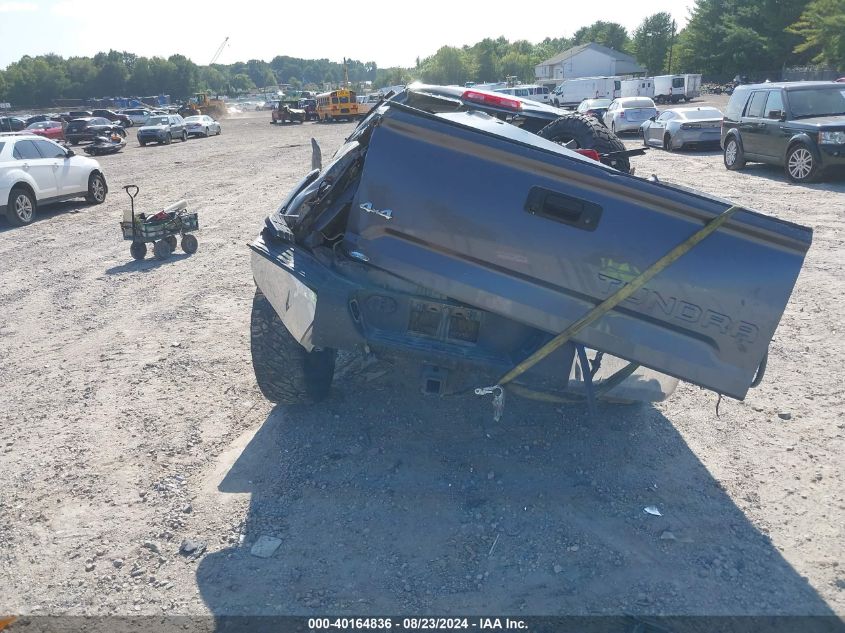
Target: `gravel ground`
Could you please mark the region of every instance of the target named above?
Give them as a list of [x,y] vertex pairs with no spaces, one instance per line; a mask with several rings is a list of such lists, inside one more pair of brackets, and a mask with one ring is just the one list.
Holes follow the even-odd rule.
[[[716,395],[685,384],[658,406],[604,407],[592,421],[579,406],[558,408],[512,399],[502,423],[493,423],[487,401],[425,398],[397,367],[341,371],[330,400],[312,408],[273,407],[257,392],[249,359],[249,314],[253,288],[246,245],[266,215],[310,167],[310,136],[330,155],[352,128],[349,124],[269,126],[269,112],[224,120],[222,137],[141,148],[132,140],[122,153],[100,159],[112,191],[102,207],[70,202],[45,211],[29,228],[0,227],[0,474],[0,614],[293,614],[332,613],[697,614],[845,614],[843,443],[843,293],[845,182],[789,186],[778,168],[754,165],[739,174],[725,171],[718,151],[650,152],[632,160],[638,173],[693,186],[815,229],[814,242],[771,349],[767,379],[742,402],[724,400],[716,417]],[[184,197],[200,215],[199,252],[134,263],[116,225],[128,201],[121,186],[140,185],[139,211],[160,208]],[[661,518],[642,511],[654,504]]]

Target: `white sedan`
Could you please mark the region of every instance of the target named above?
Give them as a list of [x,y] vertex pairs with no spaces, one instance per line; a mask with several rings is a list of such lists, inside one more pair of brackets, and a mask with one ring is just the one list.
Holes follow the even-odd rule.
[[212,134],[218,135],[222,132],[222,128],[219,122],[207,115],[195,115],[185,118],[185,124],[189,136],[200,136],[207,137]]
[[652,99],[647,97],[625,97],[615,99],[608,108],[603,117],[605,125],[615,133],[628,132],[639,132],[641,124],[653,116],[657,116],[657,110]]
[[38,206],[55,202],[82,197],[92,204],[100,204],[105,201],[108,190],[105,178],[96,160],[80,156],[50,140],[32,134],[0,135],[0,214],[4,214],[12,225],[25,225],[33,222]]

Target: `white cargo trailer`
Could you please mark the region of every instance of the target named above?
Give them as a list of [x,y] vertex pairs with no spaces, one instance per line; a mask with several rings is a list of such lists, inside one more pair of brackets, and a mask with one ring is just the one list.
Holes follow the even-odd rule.
[[678,75],[666,75],[654,77],[654,100],[658,103],[664,103],[668,102],[675,103],[682,100],[687,101],[700,96],[701,74],[680,74]]
[[621,81],[621,88],[620,97],[634,97],[638,96],[653,97],[655,93],[653,78],[635,78]]
[[620,96],[621,86],[621,77],[587,77],[567,80],[561,83],[555,90],[552,96],[552,103],[557,106],[575,106],[585,99],[606,98],[613,99]]

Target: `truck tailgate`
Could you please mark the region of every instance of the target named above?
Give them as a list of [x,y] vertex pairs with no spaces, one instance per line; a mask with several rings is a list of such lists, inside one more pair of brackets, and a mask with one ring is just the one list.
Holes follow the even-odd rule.
[[[731,204],[694,191],[635,178],[590,161],[517,128],[473,112],[437,116],[393,106],[373,132],[345,238],[347,248],[363,253],[372,264],[457,300],[489,310],[553,333],[558,333]],[[629,299],[576,337],[578,342],[730,396],[743,398],[781,317],[811,242],[812,230],[743,209],[725,225]]]

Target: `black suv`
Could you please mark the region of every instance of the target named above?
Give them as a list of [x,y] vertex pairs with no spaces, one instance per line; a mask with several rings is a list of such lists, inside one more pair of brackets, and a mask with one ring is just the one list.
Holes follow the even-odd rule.
[[722,123],[721,136],[725,167],[730,170],[742,169],[749,160],[783,166],[788,180],[798,183],[813,182],[832,167],[845,167],[845,87],[834,82],[787,82],[737,86],[731,97]]
[[100,117],[86,117],[72,120],[68,124],[65,130],[65,139],[73,145],[75,145],[82,141],[92,141],[99,136],[108,136],[114,132],[125,139],[126,132],[123,127],[104,118]]

